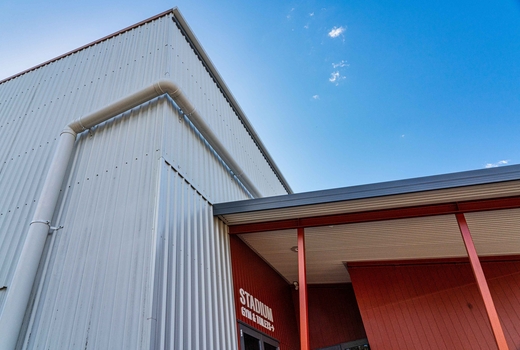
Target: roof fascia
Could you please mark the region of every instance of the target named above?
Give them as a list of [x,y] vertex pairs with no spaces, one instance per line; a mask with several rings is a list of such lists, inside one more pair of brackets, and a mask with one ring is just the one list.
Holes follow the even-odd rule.
[[369,211],[350,213],[326,215],[314,217],[296,218],[264,222],[229,225],[229,234],[239,234],[293,229],[326,226],[330,226],[400,219],[406,219],[440,215],[459,214],[495,210],[513,209],[520,208],[520,196],[498,198],[459,202],[453,202],[429,205],[397,208]]
[[520,180],[520,164],[495,168],[475,170],[416,178],[333,189],[286,195],[214,204],[214,216],[223,215],[304,206],[371,198],[447,189],[469,186],[482,185],[510,181]]

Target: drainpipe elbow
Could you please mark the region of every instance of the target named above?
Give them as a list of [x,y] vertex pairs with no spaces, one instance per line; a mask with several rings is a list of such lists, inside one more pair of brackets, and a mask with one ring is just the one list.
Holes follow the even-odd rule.
[[70,134],[71,135],[75,138],[77,136],[77,132],[72,129],[70,125],[68,125],[61,131],[60,136],[66,133]]
[[161,95],[167,93],[171,98],[175,100],[175,97],[180,94],[182,94],[182,92],[179,86],[172,81],[171,80],[161,79],[154,84],[154,88],[158,95]]

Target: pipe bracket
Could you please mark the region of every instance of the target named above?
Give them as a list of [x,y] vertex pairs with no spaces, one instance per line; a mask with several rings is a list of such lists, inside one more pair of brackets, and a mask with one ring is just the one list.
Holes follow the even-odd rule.
[[57,226],[58,227],[51,226],[49,221],[45,220],[34,220],[29,224],[31,225],[35,223],[39,223],[47,225],[49,228],[49,232],[47,233],[51,234],[63,228],[63,225]]
[[46,220],[34,220],[30,222],[30,226],[31,225],[35,223],[39,223],[44,224],[50,227],[50,222]]
[[49,234],[51,234],[58,230],[63,229],[63,227],[65,226],[61,225],[56,227],[50,226],[49,229]]

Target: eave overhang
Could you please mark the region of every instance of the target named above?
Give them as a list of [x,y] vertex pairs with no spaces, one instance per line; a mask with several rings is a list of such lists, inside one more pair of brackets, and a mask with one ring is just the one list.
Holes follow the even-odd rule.
[[462,213],[466,216],[479,256],[511,256],[520,254],[520,165],[505,167],[479,170],[335,189],[218,204],[214,205],[214,214],[227,224],[230,234],[239,234],[244,241],[289,282],[297,280],[297,266],[296,255],[290,249],[296,245],[296,232],[298,228],[305,228],[309,283],[340,283],[350,281],[345,266],[345,262],[424,260],[463,258],[467,255],[454,214]]

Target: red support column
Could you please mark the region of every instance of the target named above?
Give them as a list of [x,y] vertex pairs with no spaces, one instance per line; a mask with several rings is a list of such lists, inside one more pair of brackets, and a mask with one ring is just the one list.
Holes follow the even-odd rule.
[[306,271],[305,248],[304,228],[297,228],[298,256],[299,295],[300,325],[300,342],[302,350],[310,350],[309,330],[308,315],[308,301],[307,290]]
[[490,293],[489,288],[480,263],[466,220],[464,214],[460,213],[456,215],[457,221],[468,255],[477,283],[479,290],[484,302],[486,310],[488,316],[498,349],[501,350],[509,350],[500,321]]

